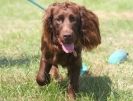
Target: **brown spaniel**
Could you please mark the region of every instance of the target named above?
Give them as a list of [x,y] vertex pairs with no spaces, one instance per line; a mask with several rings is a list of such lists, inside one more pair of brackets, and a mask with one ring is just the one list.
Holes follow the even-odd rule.
[[97,16],[92,12],[84,7],[83,7],[71,2],[65,2],[61,3],[55,3],[49,6],[45,13],[43,24],[43,31],[41,39],[41,51],[42,53],[40,61],[40,67],[37,76],[36,80],[38,84],[42,86],[47,84],[50,83],[50,76],[49,71],[50,73],[51,68],[55,68],[53,72],[55,73],[54,75],[58,74],[56,70],[58,64],[62,65],[62,66],[67,68],[68,72],[69,82],[68,89],[67,87],[68,96],[71,98],[76,98],[75,94],[78,90],[79,86],[79,80],[80,70],[82,66],[81,50],[85,49],[89,50],[95,47],[102,42],[101,41],[101,40],[99,28],[99,24]]

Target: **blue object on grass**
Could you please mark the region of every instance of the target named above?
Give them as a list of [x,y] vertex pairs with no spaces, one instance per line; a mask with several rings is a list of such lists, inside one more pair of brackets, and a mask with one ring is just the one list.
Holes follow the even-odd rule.
[[45,10],[44,7],[43,7],[37,3],[36,4],[35,0],[27,0],[36,6],[43,10]]
[[87,74],[88,70],[88,69],[87,65],[83,63],[82,66],[82,67],[80,71],[80,75],[82,76],[86,74]]
[[111,54],[108,60],[108,63],[113,64],[119,64],[123,62],[127,59],[128,55],[128,54],[125,50],[121,49],[120,49],[116,51]]

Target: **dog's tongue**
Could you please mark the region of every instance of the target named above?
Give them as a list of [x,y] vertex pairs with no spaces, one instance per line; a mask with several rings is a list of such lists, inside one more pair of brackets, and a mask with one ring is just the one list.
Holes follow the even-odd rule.
[[72,53],[74,50],[74,44],[62,44],[62,48],[65,53]]

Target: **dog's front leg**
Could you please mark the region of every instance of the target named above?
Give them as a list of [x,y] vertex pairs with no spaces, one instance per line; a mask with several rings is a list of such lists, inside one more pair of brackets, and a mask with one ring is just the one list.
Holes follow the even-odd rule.
[[50,83],[50,76],[49,72],[52,66],[51,64],[47,63],[47,61],[42,57],[41,56],[40,62],[40,66],[36,79],[37,83],[41,86],[45,85]]
[[77,62],[77,60],[75,63],[68,68],[68,71],[69,81],[70,79],[69,83],[67,91],[68,91],[68,97],[73,99],[77,98],[76,97],[75,93],[78,92],[79,84],[79,83],[80,69],[82,65],[81,66],[81,61]]

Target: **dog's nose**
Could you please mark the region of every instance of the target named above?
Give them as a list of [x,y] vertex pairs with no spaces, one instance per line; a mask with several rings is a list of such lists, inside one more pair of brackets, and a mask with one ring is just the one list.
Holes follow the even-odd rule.
[[73,38],[72,37],[72,35],[70,34],[67,34],[63,35],[63,37],[65,40]]

